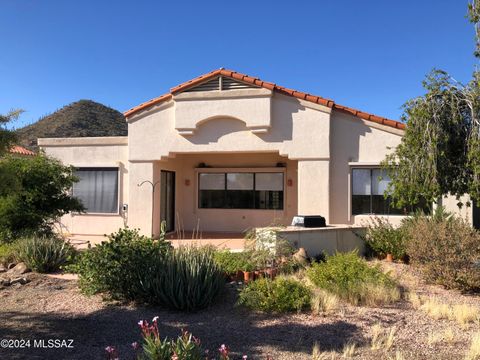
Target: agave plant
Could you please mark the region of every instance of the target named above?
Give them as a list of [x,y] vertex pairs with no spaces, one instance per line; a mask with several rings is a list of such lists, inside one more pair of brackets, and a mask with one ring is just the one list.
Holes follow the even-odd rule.
[[15,257],[26,264],[32,270],[42,273],[46,273],[55,271],[68,262],[75,253],[75,250],[72,245],[63,239],[53,236],[34,236],[19,240],[15,248]]
[[149,288],[150,302],[160,304],[174,309],[192,311],[209,306],[215,299],[225,285],[225,279],[221,270],[214,260],[214,252],[211,248],[205,247],[181,247],[176,249],[169,251],[164,258],[153,278],[149,279],[150,283],[145,285]]

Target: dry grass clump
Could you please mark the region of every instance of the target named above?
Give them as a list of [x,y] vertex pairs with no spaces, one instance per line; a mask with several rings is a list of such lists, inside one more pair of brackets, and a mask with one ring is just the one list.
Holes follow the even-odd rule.
[[319,344],[315,342],[312,352],[312,360],[333,360],[338,358],[339,355],[342,358],[354,358],[357,346],[354,342],[349,342],[343,346],[341,355],[334,351],[321,351]]
[[360,290],[365,305],[370,306],[378,306],[384,304],[389,304],[393,303],[401,298],[400,290],[396,287],[387,287],[383,285],[371,284],[366,283],[362,286]]
[[395,326],[389,329],[385,329],[378,323],[373,325],[371,329],[371,350],[390,350],[394,344],[395,340],[396,328]]
[[471,323],[478,322],[480,318],[480,311],[477,307],[464,304],[458,304],[452,305],[441,303],[438,299],[418,296],[420,295],[413,293],[409,294],[408,298],[414,308],[419,309],[423,311],[436,320],[445,319],[456,321],[460,326],[465,327]]
[[313,314],[317,315],[321,313],[330,313],[338,309],[340,301],[338,297],[335,295],[319,289],[315,291],[311,301],[311,309]]
[[429,345],[433,345],[439,343],[446,343],[451,345],[455,342],[455,338],[454,331],[450,328],[448,328],[442,332],[433,332],[429,333],[427,338],[427,342]]
[[480,359],[480,333],[475,333],[472,337],[469,350],[468,351],[466,355],[465,360],[476,360]]
[[338,354],[334,351],[322,351],[318,343],[315,343],[313,348],[312,355],[312,360],[335,360]]
[[405,358],[401,352],[397,350],[395,354],[395,357],[390,357],[387,359],[392,360],[405,360]]
[[354,357],[356,349],[356,344],[354,343],[350,343],[350,342],[346,344],[345,343],[343,350],[342,357],[345,358],[350,358]]
[[454,305],[452,308],[452,316],[460,325],[465,326],[471,323],[478,321],[480,316],[479,309],[475,307],[464,304]]
[[440,303],[435,299],[426,299],[420,307],[421,310],[425,312],[431,317],[434,319],[438,320],[443,319],[449,319],[451,316],[451,309],[449,305],[447,304]]

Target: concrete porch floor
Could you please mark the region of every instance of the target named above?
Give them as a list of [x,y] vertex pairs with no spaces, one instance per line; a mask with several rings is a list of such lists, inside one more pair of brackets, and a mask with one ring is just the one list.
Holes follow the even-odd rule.
[[204,232],[194,233],[190,231],[186,231],[180,233],[174,232],[167,234],[166,238],[170,241],[174,247],[185,245],[211,245],[220,248],[224,248],[236,251],[240,251],[244,249],[244,233],[226,232]]
[[[242,251],[244,248],[244,233],[224,232],[201,232],[193,234],[191,231],[186,231],[181,233],[173,232],[166,235],[166,239],[170,241],[174,247],[185,245],[212,245],[218,248],[224,248],[236,251]],[[107,236],[95,235],[76,235],[67,236],[71,243],[78,249],[86,249],[89,244],[93,246],[107,240]]]

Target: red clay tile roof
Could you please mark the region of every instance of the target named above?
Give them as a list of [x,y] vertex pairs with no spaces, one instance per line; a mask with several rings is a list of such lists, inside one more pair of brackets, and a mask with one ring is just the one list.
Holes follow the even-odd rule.
[[173,95],[180,92],[195,86],[201,83],[217,76],[229,77],[243,82],[268,89],[279,93],[322,105],[360,118],[365,120],[374,122],[391,127],[399,129],[405,129],[405,124],[400,122],[389,119],[337,104],[332,100],[287,88],[246,75],[230,70],[222,69],[218,69],[183,83],[175,87],[171,88],[170,92],[146,102],[124,112],[125,117],[129,117],[143,110],[172,98]]
[[16,145],[10,148],[9,152],[13,154],[25,155],[30,156],[34,156],[35,154],[34,152],[27,149],[23,147]]

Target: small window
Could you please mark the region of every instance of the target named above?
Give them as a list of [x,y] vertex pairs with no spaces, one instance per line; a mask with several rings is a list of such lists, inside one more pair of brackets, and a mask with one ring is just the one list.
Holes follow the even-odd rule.
[[236,173],[199,173],[199,208],[219,208],[242,209],[272,209],[279,210],[283,209],[283,173],[248,173],[240,172]]
[[76,170],[75,174],[79,179],[79,181],[73,185],[73,196],[78,198],[82,203],[88,213],[118,213],[118,168],[80,168]]
[[352,171],[352,215],[368,214],[389,215],[408,215],[420,209],[427,213],[430,211],[426,201],[420,201],[420,204],[399,209],[393,206],[390,198],[384,195],[391,180],[384,170],[377,168],[370,169],[368,168],[354,168]]

